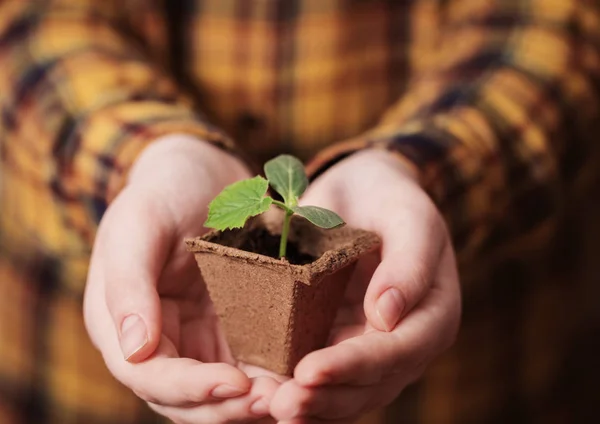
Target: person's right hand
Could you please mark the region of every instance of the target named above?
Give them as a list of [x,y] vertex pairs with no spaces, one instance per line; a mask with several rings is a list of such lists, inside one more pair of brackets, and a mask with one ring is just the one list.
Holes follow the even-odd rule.
[[116,378],[133,391],[159,413],[178,423],[206,423],[251,422],[268,415],[270,400],[279,385],[267,370],[235,364],[220,328],[209,297],[192,254],[185,250],[183,239],[202,234],[208,204],[226,185],[251,175],[240,161],[208,143],[183,135],[172,135],[156,141],[141,154],[130,173],[128,184],[109,207],[101,221],[94,246],[85,294],[84,307],[86,326],[94,344],[100,350],[109,369]]

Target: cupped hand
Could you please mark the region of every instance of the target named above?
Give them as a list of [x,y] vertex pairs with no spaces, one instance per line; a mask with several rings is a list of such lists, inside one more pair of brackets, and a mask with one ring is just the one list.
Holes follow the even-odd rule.
[[308,355],[296,366],[293,379],[281,385],[271,402],[271,414],[282,423],[349,423],[368,411],[388,404],[409,384],[419,378],[429,363],[453,343],[459,326],[461,305],[459,283],[454,254],[444,222],[433,203],[419,185],[415,174],[410,166],[387,152],[373,150],[358,153],[334,166],[317,179],[306,193],[301,202],[329,208],[337,212],[351,225],[378,233],[383,241],[381,253],[365,257],[358,263],[332,331],[329,346]]
[[109,207],[100,224],[93,251],[86,289],[84,307],[86,326],[93,342],[101,352],[109,369],[115,377],[149,404],[154,410],[178,423],[206,423],[251,422],[268,415],[269,403],[279,384],[267,371],[235,363],[225,341],[207,292],[191,254],[185,250],[183,238],[201,235],[209,201],[228,184],[249,176],[249,172],[238,160],[205,142],[182,135],[173,135],[157,141],[143,152],[131,171],[128,184]]

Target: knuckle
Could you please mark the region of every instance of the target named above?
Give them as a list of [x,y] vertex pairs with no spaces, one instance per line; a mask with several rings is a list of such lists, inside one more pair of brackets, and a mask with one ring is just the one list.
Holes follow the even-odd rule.
[[206,394],[203,394],[201,387],[196,388],[185,386],[181,388],[180,394],[181,404],[183,406],[201,403],[205,400]]
[[409,265],[410,267],[405,275],[396,275],[395,278],[396,283],[394,285],[400,297],[400,300],[405,306],[409,310],[419,301],[431,284],[432,273],[426,266],[424,261],[419,261]]

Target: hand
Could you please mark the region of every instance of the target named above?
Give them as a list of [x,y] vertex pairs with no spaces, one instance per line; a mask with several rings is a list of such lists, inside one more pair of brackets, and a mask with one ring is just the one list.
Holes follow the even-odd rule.
[[281,385],[271,403],[271,414],[282,423],[351,423],[365,412],[388,404],[408,385],[419,377],[430,362],[453,343],[459,326],[461,303],[458,277],[453,250],[442,218],[429,198],[416,181],[416,176],[407,165],[387,152],[373,150],[358,153],[334,166],[315,181],[303,199],[303,203],[327,207],[339,213],[350,225],[374,231],[382,237],[383,245],[380,258],[377,253],[359,261],[336,319],[330,339],[330,346],[307,355],[296,367],[293,379]]
[[86,325],[93,342],[102,353],[107,366],[116,378],[130,388],[156,411],[178,423],[219,423],[253,421],[268,414],[268,405],[279,383],[264,370],[235,363],[225,341],[205,287],[202,281],[192,254],[185,250],[183,238],[202,234],[209,201],[228,184],[250,175],[238,160],[205,142],[186,136],[174,135],[155,142],[143,152],[131,171],[128,184],[110,206],[100,224],[93,251],[85,296],[84,307]]

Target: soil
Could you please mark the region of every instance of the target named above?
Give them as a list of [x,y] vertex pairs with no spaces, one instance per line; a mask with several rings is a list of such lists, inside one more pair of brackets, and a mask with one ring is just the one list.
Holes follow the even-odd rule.
[[323,230],[298,217],[293,217],[290,232],[287,260],[277,259],[281,220],[280,216],[254,218],[243,229],[223,232],[212,232],[202,237],[186,240],[188,249],[194,253],[232,352],[238,360],[261,366],[284,375],[291,375],[295,366],[302,357],[314,350],[324,347],[354,264],[361,255],[378,247],[380,242],[378,236],[365,231],[344,227],[332,230]]
[[[266,228],[256,228],[249,232],[244,243],[241,245],[240,249],[249,252],[257,253],[274,258],[279,258],[280,235],[271,234]],[[311,263],[317,259],[315,256],[301,252],[295,242],[288,242],[285,260],[294,265],[303,265]]]

